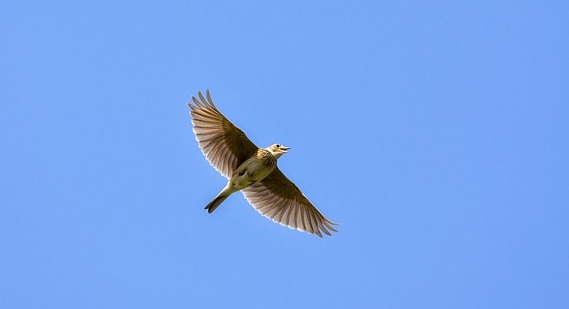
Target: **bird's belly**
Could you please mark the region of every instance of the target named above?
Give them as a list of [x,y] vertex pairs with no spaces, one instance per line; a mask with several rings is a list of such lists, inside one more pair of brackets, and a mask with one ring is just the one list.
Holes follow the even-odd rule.
[[252,184],[265,178],[274,170],[275,166],[268,166],[259,160],[248,160],[241,165],[236,171],[231,179],[231,183],[235,189],[240,190],[245,188]]

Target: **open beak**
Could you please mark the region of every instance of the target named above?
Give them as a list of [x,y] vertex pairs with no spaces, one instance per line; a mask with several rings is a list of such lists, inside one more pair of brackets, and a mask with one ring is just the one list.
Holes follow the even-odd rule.
[[282,150],[284,150],[282,151],[286,153],[288,149],[289,151],[290,147],[281,146],[280,149]]

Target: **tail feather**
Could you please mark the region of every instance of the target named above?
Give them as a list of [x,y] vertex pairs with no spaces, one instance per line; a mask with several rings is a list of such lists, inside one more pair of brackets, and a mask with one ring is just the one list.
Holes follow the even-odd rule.
[[208,213],[212,213],[223,201],[229,197],[229,195],[224,195],[220,194],[211,201],[205,208],[207,211],[208,209]]

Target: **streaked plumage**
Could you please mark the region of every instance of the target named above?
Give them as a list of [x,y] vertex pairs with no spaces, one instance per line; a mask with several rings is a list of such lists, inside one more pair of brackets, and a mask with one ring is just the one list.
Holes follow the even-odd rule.
[[208,100],[198,91],[198,98],[191,97],[195,105],[188,103],[192,119],[193,129],[200,148],[211,165],[229,180],[226,186],[206,207],[209,213],[213,212],[230,194],[241,190],[248,201],[258,212],[274,221],[283,225],[323,237],[321,232],[331,236],[329,230],[336,231],[333,227],[334,223],[322,215],[318,210],[304,195],[297,186],[288,179],[277,167],[277,160],[282,154],[286,153],[289,148],[279,144],[275,144],[265,148],[259,148],[237,127],[230,122],[215,106],[208,90],[206,94]]

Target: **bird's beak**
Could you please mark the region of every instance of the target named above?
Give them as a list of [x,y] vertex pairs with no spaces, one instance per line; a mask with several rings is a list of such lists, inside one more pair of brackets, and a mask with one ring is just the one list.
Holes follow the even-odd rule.
[[289,147],[281,146],[281,150],[283,150],[286,154],[287,150],[288,150],[291,148]]

